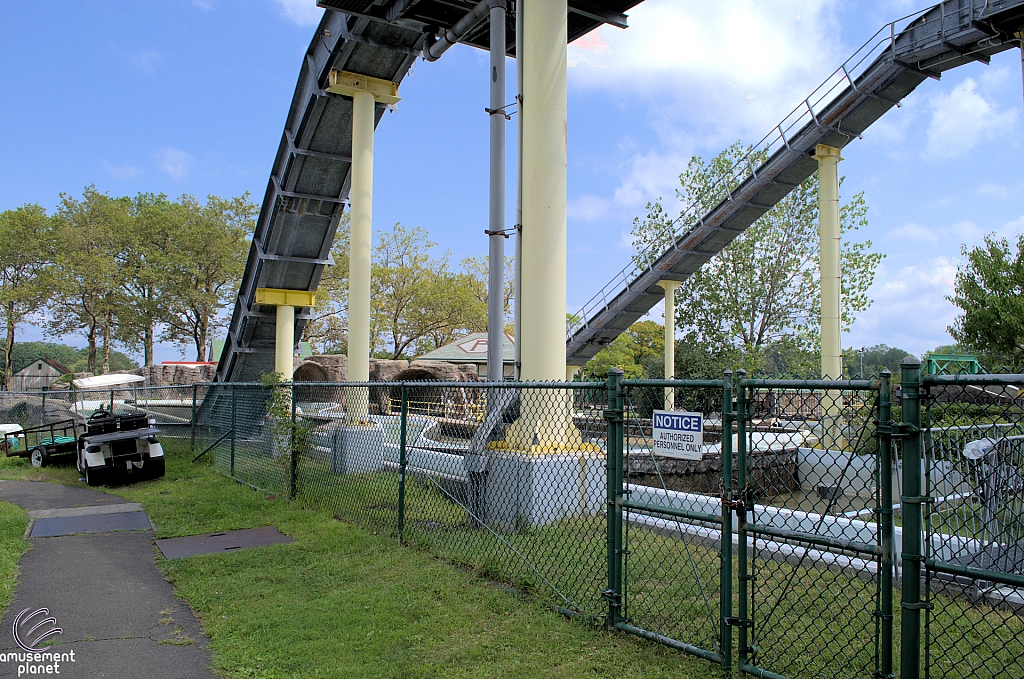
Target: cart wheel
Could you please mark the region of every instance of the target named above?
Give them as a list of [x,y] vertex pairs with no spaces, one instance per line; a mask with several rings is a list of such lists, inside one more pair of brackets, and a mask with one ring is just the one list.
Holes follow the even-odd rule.
[[84,473],[87,485],[92,486],[97,486],[103,484],[107,479],[107,472],[106,468],[92,468],[87,465],[85,465]]
[[46,467],[48,460],[48,453],[45,447],[39,446],[32,449],[30,456],[30,461],[33,467],[38,468]]
[[154,479],[162,477],[165,475],[165,460],[162,456],[158,458],[152,458],[146,461],[144,469],[148,477]]

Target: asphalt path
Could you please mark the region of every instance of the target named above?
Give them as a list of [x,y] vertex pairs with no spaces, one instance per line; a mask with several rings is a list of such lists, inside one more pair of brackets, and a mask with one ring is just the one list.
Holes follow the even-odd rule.
[[[120,679],[211,679],[209,643],[189,606],[175,596],[172,586],[155,567],[152,525],[132,530],[30,538],[30,549],[23,555],[12,603],[0,623],[0,677],[28,677],[51,674],[46,666],[59,665],[52,674],[73,679],[113,678]],[[70,533],[89,525],[105,529],[116,516],[138,516],[140,508],[114,496],[93,490],[40,482],[0,481],[0,499],[19,505],[37,520],[45,520],[50,525],[66,516]],[[13,626],[20,612],[30,615],[42,608],[48,609],[19,627],[18,639],[36,649],[32,641],[49,629],[58,628],[63,631],[48,638],[57,642],[46,647],[44,652],[60,654],[59,658],[28,662],[43,668],[34,672],[14,654],[25,654],[15,639]],[[57,620],[29,632],[48,616]],[[130,525],[141,525],[136,518]],[[85,516],[96,520],[83,522]]]

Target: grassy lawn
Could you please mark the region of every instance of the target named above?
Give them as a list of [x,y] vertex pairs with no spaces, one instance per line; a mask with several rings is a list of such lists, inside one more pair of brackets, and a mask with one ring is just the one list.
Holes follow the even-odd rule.
[[[215,670],[225,677],[691,677],[717,677],[716,667],[672,650],[625,635],[609,635],[586,620],[568,620],[536,600],[519,598],[479,577],[415,549],[397,546],[394,538],[337,520],[328,512],[303,507],[232,482],[203,465],[194,465],[169,442],[168,475],[163,479],[108,490],[130,500],[143,502],[158,528],[160,538],[273,524],[296,539],[294,543],[221,555],[206,555],[168,562],[158,555],[157,564],[200,617],[211,640]],[[6,587],[22,549],[25,519],[21,511],[0,504],[0,580]],[[53,465],[40,472],[31,469],[25,460],[0,458],[0,478],[47,480],[78,485],[75,469]]]
[[11,600],[18,571],[18,561],[28,546],[23,536],[27,523],[27,517],[24,511],[15,505],[10,503],[0,501],[0,616],[5,611]]

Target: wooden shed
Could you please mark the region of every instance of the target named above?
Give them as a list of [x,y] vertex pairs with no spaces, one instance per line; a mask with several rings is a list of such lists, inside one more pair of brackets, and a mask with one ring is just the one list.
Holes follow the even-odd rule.
[[34,361],[25,368],[14,374],[9,391],[41,391],[63,376],[70,372],[67,368],[53,360],[44,358]]

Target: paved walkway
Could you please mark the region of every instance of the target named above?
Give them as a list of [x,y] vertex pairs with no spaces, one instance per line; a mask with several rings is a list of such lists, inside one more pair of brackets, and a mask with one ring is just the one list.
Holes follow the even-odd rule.
[[[0,658],[9,651],[20,652],[11,631],[15,618],[24,609],[46,608],[63,631],[57,644],[46,650],[63,653],[74,651],[74,662],[61,662],[59,672],[61,677],[89,679],[215,679],[208,667],[210,660],[208,641],[188,605],[176,598],[172,587],[154,566],[153,532],[147,518],[145,527],[132,530],[30,538],[31,547],[20,560],[20,575],[10,607],[0,623]],[[20,481],[0,481],[0,498],[23,507],[38,526],[46,526],[43,534],[89,530],[106,530],[120,520],[131,526],[140,526],[141,507],[102,492],[47,483]],[[18,677],[18,662],[0,663],[0,677]],[[45,616],[41,615],[21,630],[25,633]],[[29,642],[48,628],[42,627],[29,637]],[[67,531],[60,530],[61,525],[70,526]],[[53,520],[71,519],[62,524]]]

